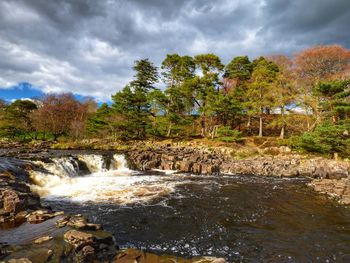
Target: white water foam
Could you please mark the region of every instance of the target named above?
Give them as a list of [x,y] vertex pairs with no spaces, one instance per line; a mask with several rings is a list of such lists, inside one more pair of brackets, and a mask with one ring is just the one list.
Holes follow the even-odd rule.
[[152,171],[161,172],[165,174],[166,175],[171,175],[178,172],[178,170],[168,170],[156,169],[152,169]]
[[72,160],[68,158],[58,158],[51,163],[40,163],[49,173],[38,171],[31,171],[31,177],[35,184],[31,186],[32,190],[38,193],[42,198],[50,200],[64,200],[76,202],[98,202],[123,204],[127,204],[141,202],[143,203],[151,200],[169,195],[175,191],[175,187],[180,183],[175,180],[168,180],[168,176],[150,176],[140,175],[136,172],[131,170],[127,167],[127,162],[124,156],[115,154],[111,161],[111,170],[107,171],[104,163],[102,164],[103,157],[98,155],[84,156],[79,156],[79,160],[84,161],[89,169],[94,169],[96,172],[86,176],[77,176],[77,171],[70,173],[70,170],[62,167],[72,167]]
[[78,159],[86,164],[90,172],[94,173],[95,172],[107,171],[104,158],[102,155],[90,154],[86,155],[78,155]]

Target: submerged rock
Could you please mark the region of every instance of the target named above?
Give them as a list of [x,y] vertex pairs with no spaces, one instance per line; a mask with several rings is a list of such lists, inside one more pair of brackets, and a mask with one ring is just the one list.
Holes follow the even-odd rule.
[[56,216],[55,212],[46,210],[37,210],[31,213],[27,216],[27,221],[32,224],[37,224],[43,222],[47,220],[55,217]]
[[175,263],[179,262],[184,263],[224,263],[227,261],[223,258],[207,257],[195,257],[191,259],[186,259],[174,256],[168,255],[158,255],[151,253],[149,253],[134,249],[128,249],[123,251],[122,251],[113,259],[112,263],[135,263],[133,262],[142,263]]
[[48,241],[53,239],[53,237],[49,236],[45,236],[41,237],[35,240],[34,241],[35,244],[41,244]]
[[20,258],[18,259],[11,259],[6,262],[10,263],[32,263],[32,261],[27,258]]
[[69,218],[68,222],[66,223],[67,225],[78,229],[87,230],[99,230],[101,229],[101,225],[100,224],[88,223],[88,220],[84,217],[80,215],[76,215]]

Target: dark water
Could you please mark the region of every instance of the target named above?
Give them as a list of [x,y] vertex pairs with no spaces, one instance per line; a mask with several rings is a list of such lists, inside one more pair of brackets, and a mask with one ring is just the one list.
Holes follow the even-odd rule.
[[[231,177],[192,177],[186,178],[186,183],[176,187],[176,191],[171,196],[158,198],[145,204],[138,203],[124,206],[112,204],[81,204],[58,201],[48,201],[49,205],[58,210],[63,210],[69,213],[81,213],[87,216],[92,220],[103,224],[105,229],[114,232],[117,243],[122,247],[135,247],[150,251],[173,254],[189,257],[203,255],[222,257],[235,262],[350,262],[350,209],[339,205],[313,192],[305,186],[305,182],[298,180],[266,179],[253,177],[242,178],[230,176]],[[184,180],[175,176],[165,180]]]

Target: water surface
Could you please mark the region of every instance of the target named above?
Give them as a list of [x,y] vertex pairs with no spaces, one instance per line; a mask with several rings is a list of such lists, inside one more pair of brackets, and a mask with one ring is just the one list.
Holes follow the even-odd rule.
[[[63,210],[69,213],[82,213],[94,221],[102,223],[106,229],[114,233],[117,243],[122,247],[134,247],[154,252],[174,254],[189,257],[200,255],[223,257],[231,261],[244,262],[350,262],[350,209],[339,205],[314,192],[305,186],[305,180],[249,177],[223,176],[216,177],[181,175],[116,175],[108,172],[88,179],[89,183],[83,179],[72,185],[65,185],[67,191],[66,195],[60,191],[54,191],[46,196],[46,202],[57,210]],[[78,198],[73,194],[78,183],[83,188],[84,198]],[[98,195],[99,199],[93,200],[98,185],[103,185]],[[89,187],[94,189],[89,193]]]

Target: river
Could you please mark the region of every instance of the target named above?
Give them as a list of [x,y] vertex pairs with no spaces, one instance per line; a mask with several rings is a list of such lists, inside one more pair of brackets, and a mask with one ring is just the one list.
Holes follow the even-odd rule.
[[83,176],[76,172],[77,166],[71,159],[59,158],[51,164],[43,164],[50,174],[36,172],[31,178],[37,183],[31,187],[40,194],[45,203],[56,210],[62,210],[72,214],[81,213],[96,222],[102,223],[105,229],[113,232],[120,247],[134,247],[152,252],[174,254],[186,257],[205,255],[223,257],[230,261],[245,262],[350,262],[350,210],[314,192],[305,185],[305,179],[287,179],[229,175],[213,176],[202,176],[156,172],[143,173],[129,170],[123,156],[114,156],[114,165],[109,169],[104,168],[102,156],[82,157],[94,173]]

